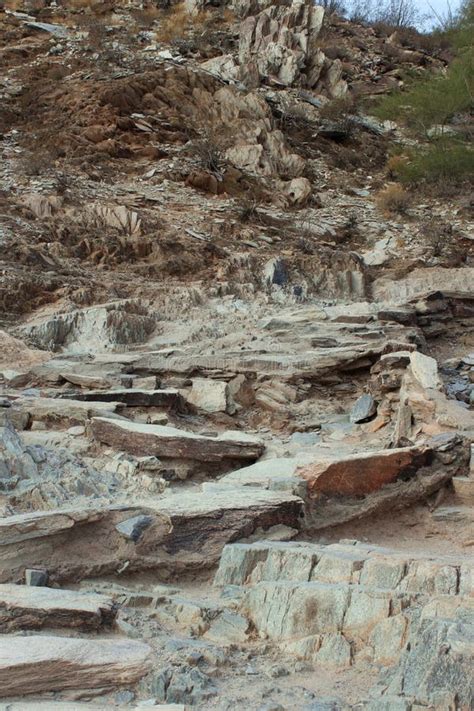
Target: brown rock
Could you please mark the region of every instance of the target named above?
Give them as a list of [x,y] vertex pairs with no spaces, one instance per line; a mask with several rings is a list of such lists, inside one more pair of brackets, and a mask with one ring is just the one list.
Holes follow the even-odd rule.
[[230,432],[214,437],[206,437],[175,428],[150,425],[144,425],[122,420],[113,420],[101,417],[97,417],[92,420],[92,433],[97,440],[123,451],[142,456],[147,455],[177,459],[188,459],[209,462],[217,462],[226,459],[236,459],[255,460],[264,452],[264,446],[260,440],[240,432]]
[[135,683],[149,671],[149,658],[150,648],[142,642],[121,638],[102,640],[77,639],[51,636],[26,636],[2,635],[0,639],[0,695],[4,697],[70,689],[104,689]]
[[408,476],[429,462],[427,447],[412,447],[356,454],[341,459],[320,461],[303,468],[299,475],[308,482],[308,491],[311,496],[316,497],[321,494],[331,495],[358,496],[371,493],[378,490],[383,486],[405,476]]
[[[279,524],[298,528],[302,513],[303,500],[288,493],[261,490],[249,492],[246,487],[213,492],[181,493],[163,498],[158,508],[140,507],[111,507],[99,509],[64,509],[11,516],[0,520],[0,582],[23,581],[25,569],[33,567],[48,568],[50,581],[78,580],[95,575],[110,574],[126,568],[128,572],[150,569],[161,569],[167,573],[211,567],[216,563],[225,544],[251,534],[258,528],[266,529]],[[142,516],[149,518],[148,524],[139,537],[123,534],[127,523]]]
[[111,599],[101,595],[41,587],[34,587],[4,584],[0,586],[0,632],[11,632],[24,629],[37,629],[45,627],[62,627],[86,629],[97,629],[111,624],[115,618],[117,609]]

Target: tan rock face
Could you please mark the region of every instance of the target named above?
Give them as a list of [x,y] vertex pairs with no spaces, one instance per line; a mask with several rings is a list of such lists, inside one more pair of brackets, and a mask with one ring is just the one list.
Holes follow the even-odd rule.
[[76,689],[104,689],[136,682],[148,672],[150,648],[146,644],[132,640],[120,638],[104,640],[93,640],[48,636],[19,637],[12,635],[1,635],[0,640],[0,693],[3,697],[37,693],[47,691],[56,691]]
[[117,609],[111,599],[101,595],[42,587],[34,587],[4,584],[0,586],[0,632],[11,632],[23,629],[38,629],[44,627],[63,627],[85,629],[98,629],[105,626],[111,625],[116,615]]
[[[164,498],[156,509],[115,507],[99,509],[67,509],[12,516],[0,519],[0,582],[23,582],[26,568],[38,567],[49,570],[50,581],[79,580],[96,575],[117,573],[125,566],[128,572],[151,569],[176,572],[187,569],[208,568],[216,563],[225,544],[233,540],[250,535],[258,528],[266,529],[279,524],[298,528],[302,513],[303,503],[301,499],[288,493],[259,490],[249,498],[248,490],[242,487],[212,493],[206,492],[185,494],[179,493]],[[138,518],[148,518],[147,526],[139,536],[134,538],[131,524]]]
[[216,462],[227,458],[235,459],[256,460],[262,453],[265,447],[258,439],[238,432],[228,432],[218,437],[206,437],[175,428],[149,425],[143,425],[131,422],[117,421],[104,418],[94,418],[92,422],[92,432],[97,440],[125,451],[142,456],[149,455],[179,459],[194,459],[199,461]]
[[236,9],[243,19],[240,27],[239,46],[240,78],[248,87],[255,88],[262,82],[273,82],[286,86],[303,86],[327,93],[332,97],[342,97],[347,92],[347,84],[342,79],[342,66],[339,59],[332,60],[325,56],[318,46],[318,38],[324,18],[324,8],[306,0],[279,0],[275,2],[249,2],[245,0],[236,3]]
[[300,476],[308,482],[308,491],[311,496],[316,497],[321,494],[332,495],[359,496],[377,491],[385,485],[403,477],[409,476],[421,467],[428,463],[428,449],[423,447],[413,447],[352,455],[336,461],[327,461],[317,462],[301,469]]

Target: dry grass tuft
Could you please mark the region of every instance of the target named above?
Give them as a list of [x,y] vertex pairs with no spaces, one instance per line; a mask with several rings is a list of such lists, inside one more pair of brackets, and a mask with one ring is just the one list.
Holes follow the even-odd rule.
[[380,191],[377,197],[377,206],[384,212],[402,214],[406,213],[411,203],[411,198],[409,193],[405,191],[403,187],[397,184],[393,184]]

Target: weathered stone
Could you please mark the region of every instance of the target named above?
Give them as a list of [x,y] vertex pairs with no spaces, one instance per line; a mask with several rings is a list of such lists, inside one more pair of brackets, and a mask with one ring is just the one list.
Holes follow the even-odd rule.
[[116,608],[111,598],[91,593],[85,593],[41,587],[34,587],[0,584],[0,632],[4,633],[25,629],[37,629],[45,627],[65,627],[85,629],[98,629],[105,626],[110,626],[116,617]]
[[385,485],[405,476],[415,473],[418,468],[428,465],[430,456],[429,449],[425,446],[404,448],[371,452],[364,452],[337,459],[335,458],[318,461],[301,469],[300,476],[308,482],[308,494],[315,497],[321,494],[355,496],[366,494],[376,491]]
[[26,636],[3,635],[0,639],[0,694],[5,697],[38,693],[42,692],[81,689],[107,689],[136,682],[149,671],[149,655],[151,650],[147,645],[140,642],[119,638],[103,640],[76,639],[50,636]]
[[21,397],[16,400],[12,409],[17,409],[27,414],[32,421],[38,421],[52,424],[57,423],[66,423],[72,425],[84,424],[93,417],[99,417],[104,416],[113,417],[113,413],[120,407],[120,403],[116,401],[106,402],[96,402],[92,404],[79,400],[41,397],[27,398],[29,397]]
[[93,347],[100,353],[116,345],[142,342],[152,333],[156,323],[154,316],[150,314],[146,304],[138,300],[124,300],[60,314],[43,320],[31,323],[21,329],[21,333],[25,335],[38,347],[53,351],[61,350],[73,353],[89,353]]
[[144,530],[150,526],[153,522],[153,517],[144,515],[139,515],[121,522],[116,525],[116,530],[127,539],[137,542],[140,538]]
[[170,427],[137,424],[132,422],[111,420],[106,418],[97,417],[92,420],[92,433],[97,440],[121,450],[137,455],[150,455],[160,457],[191,459],[208,462],[217,462],[227,458],[232,459],[256,459],[262,454],[264,447],[260,440],[240,432],[228,432],[216,437],[207,437]]
[[407,571],[408,566],[406,560],[394,558],[384,558],[374,557],[366,560],[360,574],[360,584],[366,587],[395,590],[405,576]]
[[408,628],[408,620],[404,614],[399,614],[380,621],[373,629],[370,635],[369,642],[373,649],[373,658],[375,662],[387,666],[397,662],[406,639]]
[[364,394],[358,398],[351,411],[350,416],[350,421],[355,424],[365,422],[375,415],[377,411],[377,406],[372,396],[368,394]]
[[192,387],[187,396],[187,401],[196,407],[210,413],[217,412],[226,412],[231,406],[228,390],[228,383],[220,381],[198,378],[192,380]]
[[[249,535],[258,528],[268,528],[278,524],[297,526],[302,514],[302,500],[290,495],[256,489],[250,501],[244,488],[212,493],[175,494],[161,499],[156,509],[141,507],[113,507],[59,510],[16,515],[0,519],[0,583],[23,580],[25,569],[35,566],[47,567],[52,581],[75,580],[94,575],[112,573],[126,568],[129,572],[152,568],[170,572],[185,569],[209,568],[216,563],[225,544]],[[116,525],[138,516],[150,517],[152,521],[136,542],[120,533]]]
[[474,268],[461,268],[463,269],[434,267],[436,268],[422,268],[413,270],[408,276],[400,280],[396,281],[382,277],[375,281],[373,287],[373,297],[378,302],[385,302],[404,305],[429,296],[438,293],[450,298],[461,299],[472,299],[474,292]]
[[249,623],[247,618],[237,613],[225,609],[212,623],[203,637],[221,644],[244,644],[248,639],[247,635],[249,628]]
[[30,569],[25,569],[25,584],[28,586],[33,586],[38,587],[47,586],[48,580],[48,573],[46,570]]
[[341,633],[324,635],[321,646],[315,655],[314,660],[318,663],[325,665],[342,668],[351,666],[352,654],[351,645]]
[[247,614],[259,633],[272,639],[287,639],[297,635],[304,636],[316,634],[339,632],[342,628],[345,614],[349,602],[350,594],[349,587],[312,582],[308,583],[280,582],[262,582],[249,589],[245,596],[242,609]]
[[410,354],[410,368],[414,378],[424,389],[441,389],[441,380],[438,374],[438,369],[436,360],[417,351],[415,351]]
[[360,638],[366,640],[375,625],[382,620],[386,619],[390,616],[392,594],[387,591],[380,591],[376,590],[372,591],[357,588],[352,590],[349,605],[344,620],[342,631],[353,638]]
[[258,562],[265,560],[268,554],[269,549],[268,544],[264,543],[242,544],[237,543],[225,546],[220,557],[219,566],[215,576],[214,585],[243,585],[256,566]]
[[173,410],[184,411],[184,400],[179,391],[174,389],[160,390],[142,390],[134,388],[119,388],[111,390],[91,390],[73,394],[76,399],[88,402],[122,403],[129,407],[161,407]]
[[471,708],[474,697],[472,666],[474,651],[472,642],[474,629],[471,622],[457,622],[435,619],[421,620],[420,625],[412,629],[407,645],[399,663],[390,674],[390,683],[386,684],[386,696],[398,694],[415,699],[422,706],[434,705],[435,708],[448,708],[447,699],[453,702],[455,698],[459,708]]
[[111,384],[110,379],[104,377],[91,375],[84,375],[79,373],[61,372],[60,375],[66,381],[83,388],[96,389],[105,389],[110,388]]

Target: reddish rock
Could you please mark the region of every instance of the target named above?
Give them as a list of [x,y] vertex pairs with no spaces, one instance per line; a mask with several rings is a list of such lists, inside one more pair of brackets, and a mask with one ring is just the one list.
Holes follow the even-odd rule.
[[328,459],[319,461],[302,468],[298,474],[308,482],[308,492],[311,497],[316,497],[321,494],[328,495],[334,495],[355,496],[367,494],[377,491],[385,485],[400,479],[412,476],[419,469],[429,463],[430,451],[428,447],[412,447],[354,454],[337,460]]

